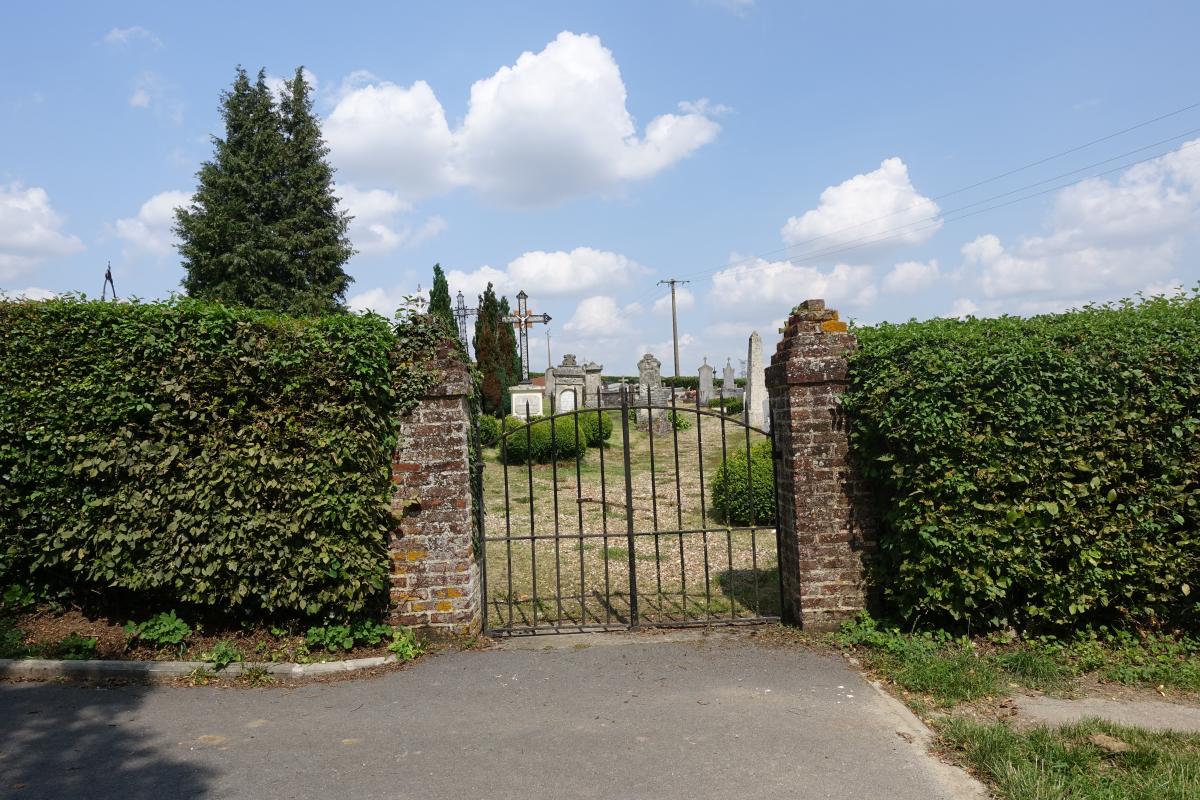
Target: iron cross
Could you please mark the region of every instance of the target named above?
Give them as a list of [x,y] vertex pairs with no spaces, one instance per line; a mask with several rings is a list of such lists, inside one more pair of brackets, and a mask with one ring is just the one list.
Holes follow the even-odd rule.
[[541,323],[548,324],[552,318],[547,314],[533,314],[529,312],[527,305],[528,296],[523,290],[517,294],[518,307],[516,314],[511,314],[503,317],[502,321],[514,324],[518,334],[520,351],[522,377],[521,384],[529,384],[529,363],[528,330],[534,323]]
[[466,308],[464,294],[460,290],[457,294],[456,305],[453,312],[457,325],[459,337],[465,350],[469,351],[469,342],[467,322],[468,318],[477,314],[478,308]]

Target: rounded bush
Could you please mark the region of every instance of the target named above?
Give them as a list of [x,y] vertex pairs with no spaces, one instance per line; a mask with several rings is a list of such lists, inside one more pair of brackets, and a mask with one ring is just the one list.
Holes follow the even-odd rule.
[[611,416],[606,412],[597,415],[596,411],[586,411],[579,414],[579,425],[581,434],[586,433],[586,445],[593,447],[600,446],[602,442],[610,439],[613,431],[613,424]]
[[553,419],[535,419],[527,426],[524,420],[511,416],[505,419],[504,425],[507,436],[501,452],[504,459],[508,464],[532,463],[547,463],[553,460],[575,459],[577,453],[581,458],[587,449],[587,437],[581,425],[577,439],[575,433],[575,423],[572,417],[557,417]]
[[480,434],[480,444],[484,447],[492,447],[498,444],[501,431],[501,421],[495,417],[488,415],[482,415],[480,418],[479,430]]
[[775,519],[774,480],[770,441],[764,441],[750,447],[750,483],[748,489],[747,478],[747,457],[745,449],[740,450],[731,455],[723,466],[718,469],[712,484],[712,507],[717,518],[722,519],[728,524],[765,526],[774,525]]
[[548,444],[545,460],[549,461],[552,456],[560,460],[574,460],[577,456],[582,457],[586,452],[588,445],[587,435],[583,428],[581,419],[577,439],[575,420],[573,416],[566,416],[553,418],[553,439]]

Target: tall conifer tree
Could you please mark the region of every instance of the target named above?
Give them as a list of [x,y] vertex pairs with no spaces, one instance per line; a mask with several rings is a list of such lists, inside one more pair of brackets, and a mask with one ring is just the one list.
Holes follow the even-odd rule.
[[191,296],[300,314],[322,313],[339,309],[350,279],[341,268],[353,252],[345,233],[349,219],[338,207],[332,192],[332,168],[324,161],[327,154],[301,72],[288,84],[282,103],[278,105],[261,69],[253,85],[239,66],[232,89],[222,94],[221,113],[225,126],[225,138],[213,137],[214,155],[198,171],[198,187],[189,205],[176,211],[176,231],[186,276],[182,285]]
[[433,270],[434,275],[429,297],[429,313],[445,320],[455,330],[456,323],[451,305],[450,294],[448,283],[440,264],[435,264]]
[[478,307],[473,344],[476,358],[476,364],[482,377],[481,384],[481,403],[484,413],[501,416],[506,410],[503,406],[505,379],[498,343],[498,326],[505,324],[500,322],[499,306],[492,284],[488,283],[484,293],[478,299]]

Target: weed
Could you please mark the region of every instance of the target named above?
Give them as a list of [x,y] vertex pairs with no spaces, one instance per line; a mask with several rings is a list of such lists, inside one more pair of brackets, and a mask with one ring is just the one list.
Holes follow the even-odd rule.
[[10,620],[0,617],[0,658],[21,658],[28,654],[28,649],[25,645],[23,632],[12,624]]
[[94,658],[98,639],[94,637],[86,637],[73,632],[51,648],[53,655],[59,658],[70,660],[84,660]]
[[237,679],[252,688],[261,688],[275,683],[274,677],[264,668],[260,666],[253,666],[245,668]]
[[184,639],[191,634],[192,630],[190,626],[176,615],[175,610],[160,613],[141,623],[128,622],[125,626],[125,630],[131,639],[136,639],[159,648],[169,645],[178,646],[182,652]]
[[18,584],[14,584],[7,587],[0,596],[0,609],[20,610],[34,605],[36,598],[32,591],[25,587]]
[[216,643],[211,651],[202,655],[202,659],[212,663],[217,671],[225,669],[229,664],[243,661],[243,655],[233,643],[227,640],[222,640]]
[[192,686],[204,686],[211,682],[216,677],[214,672],[203,666],[198,666],[189,673],[187,678]]
[[322,648],[331,653],[340,650],[348,651],[361,644],[373,646],[380,644],[393,630],[388,625],[367,620],[361,620],[345,624],[310,627],[306,634],[306,646],[314,648]]
[[398,660],[406,662],[414,659],[424,652],[424,644],[417,639],[414,633],[409,627],[399,626],[393,630],[392,640],[387,649],[397,656]]

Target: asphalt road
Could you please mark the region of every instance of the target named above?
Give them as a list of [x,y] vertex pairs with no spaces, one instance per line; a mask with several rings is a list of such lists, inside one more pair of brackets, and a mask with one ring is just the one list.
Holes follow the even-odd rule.
[[269,689],[149,687],[90,688],[58,684],[0,684],[0,798],[167,800],[178,798],[396,798],[445,799],[582,798],[671,800],[705,798],[879,798],[923,800],[979,796],[977,784],[925,754],[920,725],[897,703],[878,692],[837,658],[801,650],[759,647],[742,638],[669,641],[669,637],[608,636],[540,638],[503,649],[448,654],[426,659],[410,669],[368,679]]

